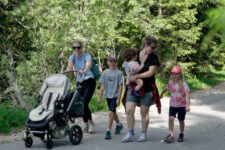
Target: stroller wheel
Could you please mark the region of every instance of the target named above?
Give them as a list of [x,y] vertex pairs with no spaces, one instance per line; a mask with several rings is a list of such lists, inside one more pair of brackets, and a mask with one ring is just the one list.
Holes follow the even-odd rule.
[[32,146],[33,142],[32,138],[31,137],[27,137],[25,140],[25,146],[28,148]]
[[77,125],[75,125],[71,127],[69,134],[70,142],[75,145],[79,144],[81,142],[83,134],[81,127]]
[[50,139],[48,139],[46,143],[46,147],[47,149],[51,149],[53,146],[53,141]]

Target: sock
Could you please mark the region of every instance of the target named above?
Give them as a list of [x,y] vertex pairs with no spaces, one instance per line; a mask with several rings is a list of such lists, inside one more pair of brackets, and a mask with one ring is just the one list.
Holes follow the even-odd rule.
[[133,136],[134,134],[134,130],[129,130],[129,131]]
[[146,131],[143,131],[140,133],[146,135]]
[[108,131],[112,131],[109,129],[105,130]]
[[116,125],[118,126],[121,126],[122,124],[120,122]]
[[169,132],[169,134],[173,137],[174,136],[173,132]]

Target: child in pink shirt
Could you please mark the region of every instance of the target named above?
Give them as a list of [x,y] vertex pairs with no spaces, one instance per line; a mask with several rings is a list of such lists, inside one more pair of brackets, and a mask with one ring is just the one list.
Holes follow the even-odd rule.
[[169,134],[165,140],[166,142],[171,143],[174,141],[174,136],[173,132],[174,126],[174,120],[176,116],[177,113],[180,127],[180,133],[178,138],[178,142],[183,142],[184,140],[184,133],[185,121],[184,123],[186,112],[190,112],[190,90],[188,86],[185,82],[183,82],[182,68],[179,66],[174,66],[171,71],[172,75],[172,80],[170,81],[162,92],[160,96],[160,98],[162,98],[164,93],[169,90],[171,94],[170,102],[169,115]]

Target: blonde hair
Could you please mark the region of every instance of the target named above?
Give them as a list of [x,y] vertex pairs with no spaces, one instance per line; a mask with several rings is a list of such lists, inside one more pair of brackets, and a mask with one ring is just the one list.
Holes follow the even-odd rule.
[[[184,91],[184,87],[183,84],[184,80],[183,73],[181,71],[179,74],[179,82],[178,80],[179,89],[181,92]],[[171,80],[174,81],[172,75],[171,73]]]

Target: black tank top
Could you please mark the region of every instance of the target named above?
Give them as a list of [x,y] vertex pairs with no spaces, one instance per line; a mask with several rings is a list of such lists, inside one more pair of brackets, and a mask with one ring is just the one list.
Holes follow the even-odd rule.
[[[152,54],[149,54],[144,63],[144,67],[143,68],[139,73],[142,73],[148,71],[150,66],[155,66],[155,65],[159,67],[160,65],[157,55],[154,53],[150,53]],[[154,91],[153,90],[152,86],[149,86],[153,83],[155,83],[155,75],[154,75],[151,77],[142,79],[144,83],[143,88],[144,86],[144,91],[145,93],[150,91]],[[140,58],[139,60],[140,51],[137,52],[138,56],[136,61],[138,61],[140,65]]]

